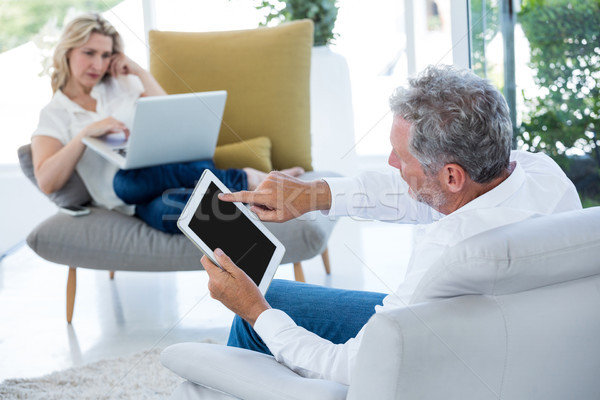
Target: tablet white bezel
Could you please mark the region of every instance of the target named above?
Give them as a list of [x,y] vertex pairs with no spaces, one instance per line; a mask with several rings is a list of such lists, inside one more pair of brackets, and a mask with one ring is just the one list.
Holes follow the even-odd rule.
[[[214,263],[221,267],[217,262],[213,252],[205,243],[189,226],[190,223],[205,194],[210,183],[214,183],[223,193],[232,193],[210,170],[206,169],[203,173],[191,196],[188,201],[177,222],[178,228]],[[258,287],[261,293],[265,294],[285,252],[285,247],[264,225],[259,218],[240,202],[232,203],[274,244],[275,249],[268,265],[263,273],[260,283]]]

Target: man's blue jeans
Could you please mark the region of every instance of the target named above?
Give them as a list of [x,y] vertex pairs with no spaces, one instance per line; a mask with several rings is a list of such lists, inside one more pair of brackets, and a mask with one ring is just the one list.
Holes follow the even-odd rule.
[[[341,344],[356,336],[360,330],[375,312],[375,306],[382,304],[385,294],[372,292],[336,289],[284,280],[273,280],[266,295],[267,300],[271,306],[285,312],[300,326],[335,344]],[[240,317],[236,316],[233,321],[228,342],[228,346],[244,348],[267,354],[271,354],[266,346],[250,325]]]
[[221,170],[216,168],[212,160],[204,160],[193,162],[169,164],[130,170],[119,170],[113,180],[113,187],[118,197],[128,204],[136,204],[136,215],[152,227],[170,233],[181,233],[177,227],[176,222],[200,177],[205,169],[208,169],[228,187],[233,191],[247,190],[247,177],[245,171],[238,169]]

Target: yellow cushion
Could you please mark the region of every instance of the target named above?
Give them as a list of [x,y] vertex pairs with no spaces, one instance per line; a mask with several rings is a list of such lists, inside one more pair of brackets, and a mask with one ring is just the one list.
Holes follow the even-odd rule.
[[270,137],[272,145],[271,159],[274,168],[282,169],[297,165],[312,171],[310,132],[310,68],[313,37],[313,25],[311,20],[300,20],[270,28],[234,31],[198,33],[150,31],[149,35],[150,55],[150,71],[168,93],[177,93],[218,90],[227,90],[228,96],[218,144],[223,145],[262,136]]
[[258,137],[250,140],[219,146],[215,149],[214,160],[216,167],[220,169],[237,168],[239,169],[249,167],[265,172],[269,172],[272,170],[271,155],[271,142],[269,138],[265,137]]

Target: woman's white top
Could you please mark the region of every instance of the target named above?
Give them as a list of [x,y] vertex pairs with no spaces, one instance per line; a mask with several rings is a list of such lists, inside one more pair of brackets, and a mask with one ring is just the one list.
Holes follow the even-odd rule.
[[[65,145],[87,126],[95,122],[108,117],[112,117],[124,123],[129,129],[132,125],[136,101],[144,91],[143,85],[137,76],[131,75],[122,75],[115,79],[110,78],[97,84],[91,91],[91,95],[97,102],[96,111],[88,111],[70,99],[60,90],[56,91],[49,104],[42,109],[37,127],[32,136],[47,136],[55,138]],[[133,214],[133,207],[126,205],[115,193],[113,187],[113,178],[118,170],[117,166],[109,162],[92,150],[86,148],[76,168],[95,204],[110,209],[116,209],[128,214]]]

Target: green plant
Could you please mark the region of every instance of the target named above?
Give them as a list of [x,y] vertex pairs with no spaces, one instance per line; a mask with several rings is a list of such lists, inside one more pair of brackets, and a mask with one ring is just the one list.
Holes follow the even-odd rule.
[[0,52],[3,52],[32,40],[49,20],[62,21],[71,7],[79,12],[94,10],[103,11],[112,8],[122,0],[55,0],[51,1],[43,0],[29,0],[25,1],[9,0],[3,0],[0,4],[0,45]]
[[530,110],[524,119],[519,137],[531,151],[543,151],[559,161],[562,166],[567,166],[569,161],[565,153],[568,149],[575,148],[583,151],[591,156],[600,168],[600,138],[597,137],[600,120],[600,0],[531,0],[524,3],[519,19],[531,48],[531,67],[535,72],[535,82],[541,89],[538,96],[526,99],[526,105]]
[[264,22],[260,25],[268,25],[273,22],[281,22],[308,18],[314,22],[314,46],[326,45],[335,39],[336,35],[333,30],[337,16],[338,10],[335,0],[263,0],[255,7],[259,10],[267,11]]
[[586,197],[582,197],[581,199],[583,208],[596,207],[600,206],[600,201],[595,199]]
[[[541,151],[552,157],[574,181],[583,196],[590,197],[589,201],[600,200],[600,138],[598,134],[600,121],[600,0],[529,0],[524,3],[518,18],[531,47],[531,67],[535,73],[534,80],[540,90],[536,95],[524,99],[528,111],[518,132],[517,139],[524,148],[530,151]],[[586,167],[585,174],[581,174],[582,159],[568,156],[570,148],[585,153],[585,160],[590,167]],[[581,175],[584,186],[572,177],[577,174]]]

